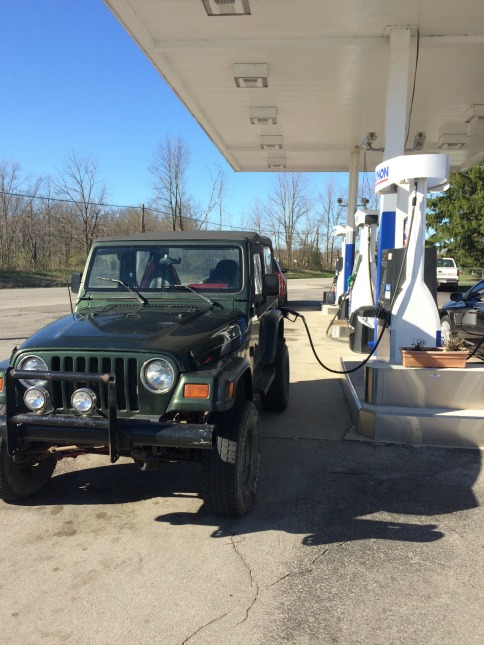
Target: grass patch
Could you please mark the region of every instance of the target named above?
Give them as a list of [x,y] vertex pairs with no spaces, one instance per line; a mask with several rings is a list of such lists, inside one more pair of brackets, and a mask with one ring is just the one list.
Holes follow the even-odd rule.
[[[0,289],[15,288],[58,287],[65,286],[67,282],[70,282],[71,274],[75,269],[60,269],[58,270],[40,270],[35,272],[10,270],[8,271],[0,271]],[[320,278],[332,278],[335,272],[326,271],[296,270],[291,270],[285,274],[287,279]]]
[[22,288],[55,287],[64,286],[70,281],[72,270],[63,269],[57,270],[39,270],[34,272],[24,271],[15,271],[11,270],[5,271],[0,271],[0,288]]
[[472,286],[482,279],[484,278],[484,270],[477,270],[472,272],[462,271],[459,280],[459,284],[466,284]]
[[324,271],[302,270],[297,269],[295,270],[291,270],[284,274],[287,279],[319,278],[334,278],[334,271]]

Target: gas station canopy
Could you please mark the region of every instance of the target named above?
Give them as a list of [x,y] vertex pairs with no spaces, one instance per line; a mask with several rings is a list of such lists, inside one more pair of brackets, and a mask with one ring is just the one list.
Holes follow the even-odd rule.
[[359,170],[372,170],[384,159],[385,134],[391,106],[387,99],[391,73],[390,38],[394,30],[410,30],[409,60],[407,77],[405,150],[409,153],[447,153],[453,170],[464,170],[484,159],[484,0],[269,0],[104,0],[235,171],[347,171],[351,152],[360,146]]

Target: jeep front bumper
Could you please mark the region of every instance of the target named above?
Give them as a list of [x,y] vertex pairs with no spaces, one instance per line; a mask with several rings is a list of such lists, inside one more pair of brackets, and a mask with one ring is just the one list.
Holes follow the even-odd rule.
[[213,443],[214,425],[206,424],[181,423],[168,421],[160,422],[138,419],[121,419],[116,416],[116,386],[114,374],[96,374],[57,372],[35,372],[35,378],[52,381],[57,380],[108,384],[108,413],[105,417],[50,413],[16,413],[14,381],[33,377],[33,372],[8,369],[6,373],[6,415],[0,415],[0,435],[5,438],[8,453],[12,456],[26,445],[33,442],[41,442],[57,446],[67,445],[86,446],[108,446],[111,461],[115,462],[121,453],[129,452],[133,447],[164,447],[188,449],[212,449]]

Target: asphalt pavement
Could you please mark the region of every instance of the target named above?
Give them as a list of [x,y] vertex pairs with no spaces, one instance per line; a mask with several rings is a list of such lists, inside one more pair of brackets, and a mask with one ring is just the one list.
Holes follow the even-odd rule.
[[[110,466],[105,458],[88,456],[61,461],[45,493],[23,505],[0,504],[0,598],[1,642],[16,645],[98,645],[151,643],[229,645],[329,644],[348,645],[438,645],[484,643],[482,530],[484,490],[480,451],[383,444],[357,440],[341,387],[340,357],[350,354],[347,343],[326,336],[330,318],[322,315],[320,305],[324,281],[289,281],[289,304],[305,316],[320,358],[333,372],[323,370],[311,352],[302,322],[286,323],[285,333],[291,358],[291,402],[285,414],[261,413],[262,467],[257,506],[241,520],[223,520],[206,512],[198,495],[200,474],[195,467],[172,464],[158,472],[142,473],[127,459]],[[58,304],[51,302],[53,291],[49,294],[32,294],[9,307],[7,294],[0,292],[0,356],[5,357],[27,328],[48,322],[52,315],[70,312],[66,292],[60,289]]]

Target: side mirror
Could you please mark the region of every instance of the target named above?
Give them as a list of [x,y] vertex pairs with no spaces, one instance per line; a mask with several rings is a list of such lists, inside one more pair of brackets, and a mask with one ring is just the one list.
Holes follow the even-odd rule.
[[80,286],[82,275],[80,272],[75,272],[71,274],[71,282],[70,287],[72,292],[76,294],[78,294],[80,289]]
[[266,274],[263,278],[263,296],[279,296],[279,278],[277,274]]
[[450,300],[454,302],[462,302],[464,299],[464,295],[460,292],[454,292],[450,294]]

